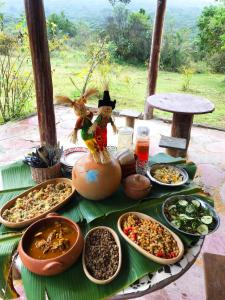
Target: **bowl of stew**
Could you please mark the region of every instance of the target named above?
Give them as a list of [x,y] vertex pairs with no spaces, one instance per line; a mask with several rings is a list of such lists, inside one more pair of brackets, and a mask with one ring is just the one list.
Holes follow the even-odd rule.
[[21,260],[27,269],[36,274],[44,276],[49,276],[58,274],[69,268],[79,257],[82,251],[84,242],[83,236],[79,227],[76,223],[69,219],[58,215],[54,213],[51,213],[44,218],[34,223],[25,231],[19,244],[19,248],[18,249]]

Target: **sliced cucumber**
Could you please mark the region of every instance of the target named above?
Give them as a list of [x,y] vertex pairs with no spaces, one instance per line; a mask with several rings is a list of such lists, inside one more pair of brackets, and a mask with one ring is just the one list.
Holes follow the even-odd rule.
[[180,200],[178,201],[179,205],[183,206],[187,206],[188,204],[189,203],[185,200]]
[[179,217],[181,220],[185,220],[183,219],[189,220],[193,220],[194,218],[189,216],[185,214],[180,214]]
[[205,216],[201,217],[201,222],[208,225],[209,224],[211,224],[213,220],[212,216],[206,215],[208,216]]
[[187,206],[186,207],[185,211],[188,213],[193,213],[195,211],[195,207],[191,204]]
[[204,224],[200,224],[202,225],[198,226],[197,231],[198,232],[203,235],[204,235],[208,234],[209,230],[208,231],[208,226]]
[[177,205],[170,205],[168,208],[168,210],[170,210],[177,207],[175,206]]
[[182,223],[178,220],[174,220],[172,221],[171,222],[171,223],[174,227],[179,228],[180,228],[181,224]]
[[197,200],[192,200],[192,205],[193,203],[196,207],[200,207],[200,202]]

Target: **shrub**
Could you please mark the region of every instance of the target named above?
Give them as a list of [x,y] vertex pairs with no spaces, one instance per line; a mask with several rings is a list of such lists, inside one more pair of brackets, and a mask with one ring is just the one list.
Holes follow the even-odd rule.
[[225,73],[225,51],[221,52],[215,53],[210,57],[208,58],[208,62],[213,72],[224,73]]
[[8,42],[4,44],[4,51],[2,51],[2,55],[0,57],[0,115],[3,121],[6,122],[12,119],[21,117],[32,99],[33,88],[33,83],[31,77],[31,73],[24,70],[28,62],[28,57],[26,53],[20,51],[20,48],[17,42],[9,36],[3,39]]
[[186,91],[190,90],[190,86],[191,80],[195,71],[194,69],[188,66],[182,66],[180,70],[180,71],[183,76],[182,87],[182,91]]

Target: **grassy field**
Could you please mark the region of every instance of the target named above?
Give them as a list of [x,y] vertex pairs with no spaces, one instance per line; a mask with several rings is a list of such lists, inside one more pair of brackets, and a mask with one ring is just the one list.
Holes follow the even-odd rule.
[[[134,109],[143,112],[146,93],[147,72],[145,67],[139,67],[127,65],[120,65],[116,64],[111,67],[110,74],[110,83],[111,97],[117,100],[117,105],[116,109]],[[195,116],[194,122],[206,124],[213,126],[225,128],[225,75],[221,74],[194,74],[191,80],[190,89],[186,92],[205,97],[209,99],[214,103],[216,108],[213,113],[199,116]],[[87,64],[82,53],[78,52],[62,52],[58,55],[52,57],[51,62],[53,74],[54,95],[62,94],[70,97],[74,97],[79,94],[70,81],[70,76],[81,89],[85,80],[77,73],[85,71]],[[182,93],[182,85],[184,80],[182,75],[178,73],[166,72],[161,71],[158,78],[157,89],[157,93],[168,92],[173,92]],[[100,75],[97,70],[90,85],[91,86],[101,86],[100,81]],[[171,118],[171,114],[156,110],[154,115],[162,117]],[[97,105],[97,98],[89,102],[93,105]]]

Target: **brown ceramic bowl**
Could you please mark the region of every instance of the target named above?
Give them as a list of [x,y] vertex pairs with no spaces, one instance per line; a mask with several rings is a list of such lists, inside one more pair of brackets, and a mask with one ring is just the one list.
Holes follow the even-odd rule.
[[[74,187],[71,180],[67,178],[54,178],[56,179],[51,179],[41,183],[41,184],[37,185],[17,196],[6,203],[0,210],[0,223],[4,224],[6,227],[13,228],[23,228],[31,224],[40,219],[44,218],[48,213],[53,212],[57,210],[67,203],[75,192],[75,188]],[[72,189],[71,194],[64,199],[64,200],[48,210],[42,213],[38,214],[34,217],[23,221],[18,223],[5,220],[2,215],[6,209],[9,209],[14,206],[18,198],[24,197],[28,195],[31,192],[35,190],[41,190],[39,189],[44,188],[49,184],[53,184],[55,185],[59,183],[65,183],[69,185],[70,185],[71,189]]]
[[136,174],[134,174],[127,177],[123,180],[123,185],[125,194],[130,198],[136,200],[141,199],[145,197],[149,194],[150,191],[152,186],[150,180],[146,177],[142,175]]
[[[49,276],[59,274],[67,269],[77,260],[81,253],[83,248],[84,241],[83,236],[79,227],[76,223],[69,219],[58,215],[54,213],[51,213],[44,218],[34,223],[30,226],[28,228],[23,235],[18,248],[19,254],[21,259],[23,263],[30,271],[39,275],[45,276]],[[77,232],[77,238],[72,247],[68,251],[61,255],[54,258],[48,259],[37,259],[33,258],[27,254],[27,248],[30,242],[32,236],[34,232],[35,232],[41,227],[48,224],[55,221],[64,222],[72,228]]]

